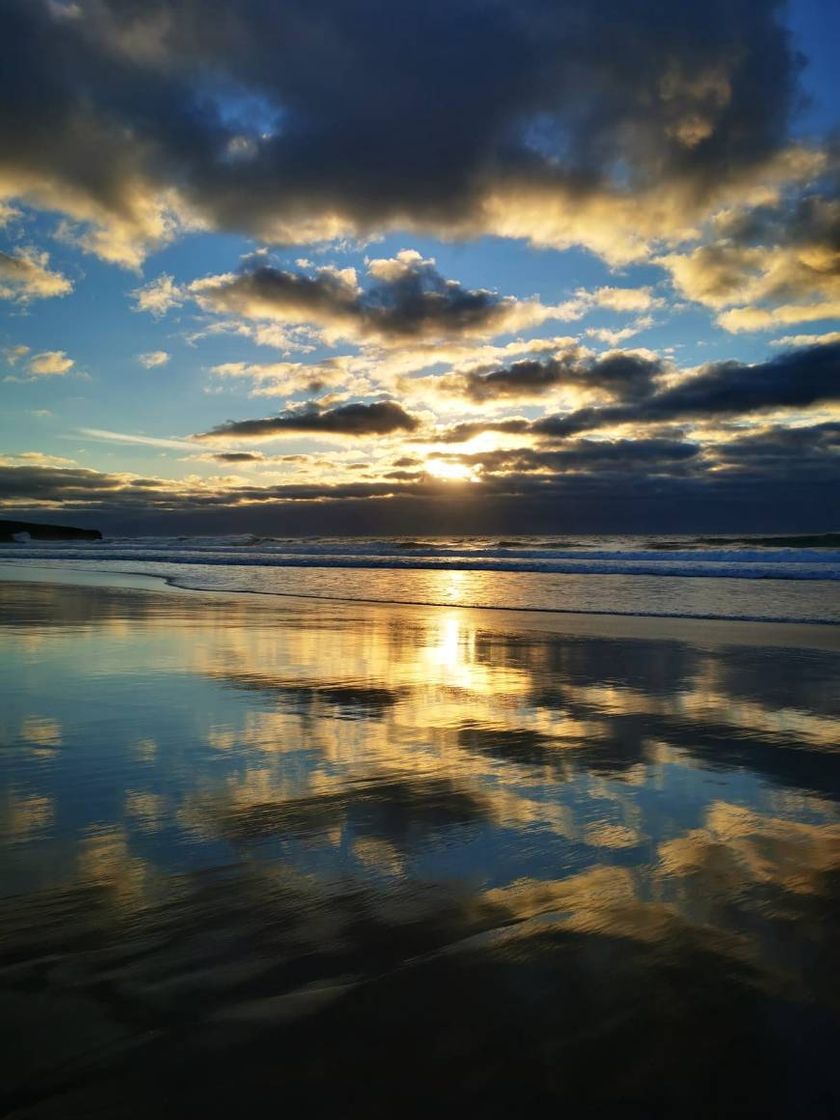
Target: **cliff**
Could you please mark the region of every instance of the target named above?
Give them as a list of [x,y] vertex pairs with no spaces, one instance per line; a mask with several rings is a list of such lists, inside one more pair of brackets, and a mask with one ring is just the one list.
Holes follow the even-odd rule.
[[67,526],[0,519],[0,541],[10,542],[14,540],[15,534],[28,534],[32,540],[102,540],[102,535],[99,530],[85,529]]

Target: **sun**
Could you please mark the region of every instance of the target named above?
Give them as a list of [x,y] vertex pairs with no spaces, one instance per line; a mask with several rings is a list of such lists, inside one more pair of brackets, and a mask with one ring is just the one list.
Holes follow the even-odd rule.
[[432,458],[426,461],[425,468],[428,473],[439,479],[455,482],[470,482],[475,483],[479,481],[479,474],[475,467],[456,461]]

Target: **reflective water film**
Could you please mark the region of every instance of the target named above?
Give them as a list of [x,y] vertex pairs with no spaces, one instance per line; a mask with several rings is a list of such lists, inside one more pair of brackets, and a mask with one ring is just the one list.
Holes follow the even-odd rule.
[[545,616],[54,585],[0,583],[0,864],[4,902],[0,919],[0,999],[7,1036],[0,1053],[4,1107],[14,1117],[235,1115],[428,1116],[440,1109],[508,1116],[547,1107],[564,1114],[830,1116],[838,1111],[840,830],[840,641],[833,627]]

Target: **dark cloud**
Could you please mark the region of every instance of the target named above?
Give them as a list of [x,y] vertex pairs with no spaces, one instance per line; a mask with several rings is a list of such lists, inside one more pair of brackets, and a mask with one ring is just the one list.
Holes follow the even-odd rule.
[[94,498],[122,486],[119,478],[99,471],[82,468],[58,468],[27,465],[21,466],[2,465],[0,469],[0,500],[11,501],[22,499],[33,501],[72,502],[86,499],[89,495]]
[[489,372],[471,371],[463,377],[463,388],[466,396],[477,402],[509,396],[518,398],[539,396],[554,389],[568,381],[563,362],[553,359],[543,361],[525,360]]
[[645,397],[654,389],[656,380],[663,372],[663,362],[659,359],[632,352],[615,352],[593,360],[584,374],[584,383],[607,391],[619,399],[632,399]]
[[564,446],[561,450],[519,449],[462,456],[458,458],[483,466],[492,471],[516,472],[549,471],[555,472],[589,470],[606,471],[653,470],[661,466],[671,471],[682,462],[691,461],[700,455],[702,449],[699,444],[687,441],[656,438],[610,440],[579,439]]
[[291,272],[259,263],[259,258],[248,263],[238,275],[226,275],[199,283],[196,287],[204,303],[216,309],[258,315],[269,315],[274,311],[290,319],[304,321],[324,321],[341,323],[358,317],[361,309],[359,303],[360,293],[353,277],[332,268],[322,268],[311,277],[302,271]]
[[628,410],[623,406],[605,408],[587,407],[565,414],[548,416],[534,422],[528,429],[534,434],[550,438],[564,438],[611,423],[621,422],[628,417]]
[[786,470],[801,474],[814,468],[819,470],[840,468],[840,422],[828,422],[820,424],[793,428],[777,426],[758,432],[745,434],[738,438],[714,446],[714,455],[728,465],[743,469]]
[[772,410],[805,408],[816,404],[840,400],[840,342],[792,350],[765,362],[749,365],[733,361],[714,363],[703,367],[699,372],[632,404],[580,409],[565,415],[550,416],[532,423],[530,431],[541,436],[561,438],[583,431],[617,423],[698,420],[753,415]]
[[98,252],[132,263],[136,245],[166,239],[165,206],[187,211],[220,228],[243,230],[267,239],[304,239],[396,227],[465,234],[494,232],[558,245],[578,240],[608,254],[631,256],[638,242],[675,233],[741,185],[764,182],[785,142],[800,63],[781,24],[778,0],[711,0],[701,5],[607,0],[585,7],[576,0],[504,0],[491,4],[422,0],[399,12],[383,0],[326,0],[316,5],[299,0],[184,3],[128,0],[7,0],[3,9],[3,41],[13,43],[0,77],[0,169],[11,190],[109,230],[88,241]]
[[230,508],[238,503],[258,502],[282,499],[290,502],[319,500],[327,496],[337,501],[345,499],[364,499],[386,495],[393,489],[386,483],[362,483],[329,485],[295,484],[229,488],[221,486],[199,485],[171,479],[147,478],[126,474],[116,474],[76,467],[66,468],[43,466],[0,466],[0,502],[17,503],[24,501],[58,504],[67,509],[108,507],[130,509],[140,515],[157,510],[173,510]]
[[[518,455],[523,470],[545,469],[553,463],[560,469],[566,449],[576,457],[585,454],[607,458],[621,448],[631,446],[635,457],[643,455],[645,447],[698,447],[681,439],[665,440],[668,425],[708,420],[759,419],[764,412],[799,409],[840,400],[840,342],[787,351],[766,362],[751,365],[735,362],[713,363],[667,387],[657,387],[661,364],[634,354],[614,354],[592,365],[597,374],[605,366],[613,372],[629,370],[629,393],[637,398],[601,406],[590,406],[530,421],[524,418],[462,422],[435,435],[435,443],[460,444],[487,432],[535,437],[541,441],[565,441],[563,452],[546,452],[544,458],[527,448],[466,457],[489,468],[510,470]],[[748,462],[811,464],[827,465],[837,442],[837,426],[833,423],[798,427],[777,426],[768,431],[740,433],[730,441],[708,446],[711,454],[742,467]],[[633,424],[637,429],[655,425],[658,437],[611,441],[574,439],[582,433],[618,424]],[[606,387],[608,380],[599,376],[600,387]]]
[[392,480],[403,481],[412,481],[418,479],[419,475],[419,472],[400,469],[401,470],[393,470],[386,473],[385,477]]
[[261,453],[253,452],[223,452],[212,455],[212,458],[217,461],[225,463],[237,463],[244,462],[263,461],[265,457]]
[[641,397],[650,393],[656,377],[662,373],[664,365],[658,360],[630,352],[618,352],[599,357],[583,354],[576,348],[562,355],[543,360],[523,360],[498,369],[472,371],[452,379],[452,384],[476,403],[508,397],[520,399],[535,398],[557,389],[572,387],[601,391],[620,399]]
[[331,434],[353,436],[385,435],[400,431],[413,432],[418,426],[418,421],[393,400],[370,403],[352,403],[324,410],[313,407],[284,413],[277,416],[260,419],[228,422],[195,437],[201,439],[227,438],[258,439],[291,433]]
[[642,419],[670,419],[748,414],[778,408],[803,408],[817,403],[840,399],[840,343],[790,351],[766,362],[749,365],[731,361],[707,365],[699,374],[653,396],[639,406]]
[[728,439],[703,446],[689,439],[658,437],[608,440],[570,439],[560,446],[545,445],[450,457],[480,469],[480,482],[453,486],[422,471],[395,469],[379,480],[226,486],[216,480],[180,481],[112,474],[75,467],[0,464],[0,497],[4,516],[27,520],[58,520],[92,526],[113,534],[252,531],[295,533],[420,533],[635,532],[813,532],[833,530],[840,479],[840,423],[833,422],[792,429],[775,426],[745,432],[733,431]]
[[310,324],[340,337],[389,343],[492,334],[542,322],[553,313],[535,300],[521,301],[482,289],[470,290],[440,274],[433,261],[424,259],[414,250],[402,250],[396,257],[367,262],[371,281],[365,289],[359,284],[355,270],[324,267],[310,274],[273,267],[259,257],[249,260],[238,274],[225,274],[193,282],[188,288],[204,309],[253,318],[267,318],[290,324]]

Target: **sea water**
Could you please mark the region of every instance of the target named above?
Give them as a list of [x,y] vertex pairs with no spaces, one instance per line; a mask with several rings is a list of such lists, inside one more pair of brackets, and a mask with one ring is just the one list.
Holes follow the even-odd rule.
[[151,575],[188,589],[249,592],[348,600],[522,609],[562,612],[827,622],[840,622],[840,535],[825,534],[807,537],[566,537],[372,538],[310,539],[243,536],[110,538],[98,543],[17,543],[0,546],[0,562]]

